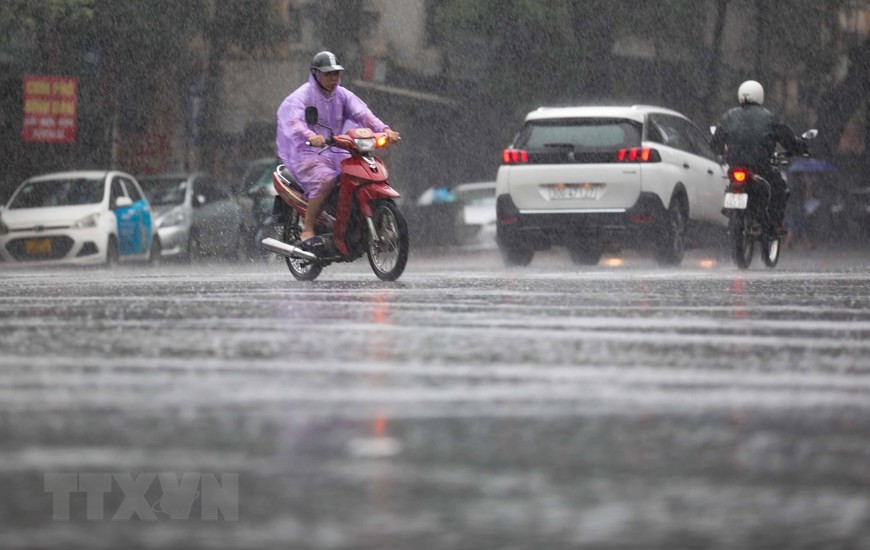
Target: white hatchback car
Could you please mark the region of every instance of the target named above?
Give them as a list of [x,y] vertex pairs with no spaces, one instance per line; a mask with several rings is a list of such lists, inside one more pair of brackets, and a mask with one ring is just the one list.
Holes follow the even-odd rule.
[[109,264],[127,260],[142,260],[159,261],[161,248],[151,216],[150,207],[136,180],[128,174],[115,171],[74,171],[43,175],[26,180],[16,189],[0,215],[0,263],[10,265]]
[[612,244],[643,249],[651,247],[661,265],[677,265],[682,261],[687,233],[710,227],[722,233],[727,229],[727,218],[721,213],[726,173],[708,144],[710,137],[679,112],[652,106],[543,108],[529,113],[512,146],[504,151],[497,179],[497,241],[507,265],[528,265],[537,251],[556,245],[567,246],[575,264],[596,265],[606,247]]

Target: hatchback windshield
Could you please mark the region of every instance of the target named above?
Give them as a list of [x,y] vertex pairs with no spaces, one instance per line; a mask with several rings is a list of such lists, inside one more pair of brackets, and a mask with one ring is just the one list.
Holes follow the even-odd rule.
[[183,204],[188,184],[186,178],[175,177],[173,178],[154,178],[140,179],[139,183],[152,206]]
[[522,131],[517,142],[517,147],[528,150],[539,150],[569,148],[577,152],[588,151],[611,151],[623,148],[638,147],[641,143],[642,123],[623,119],[605,119],[576,118],[572,119],[550,119],[529,121]]
[[8,207],[12,209],[71,206],[100,203],[104,195],[104,179],[93,179],[75,178],[73,179],[57,179],[27,182],[19,190],[13,198]]

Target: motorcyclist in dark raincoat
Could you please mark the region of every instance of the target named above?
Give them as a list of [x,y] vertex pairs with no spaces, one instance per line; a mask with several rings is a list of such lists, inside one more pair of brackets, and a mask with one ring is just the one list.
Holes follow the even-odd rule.
[[764,100],[764,90],[760,83],[751,80],[742,83],[738,91],[740,106],[732,109],[724,114],[717,126],[711,144],[714,151],[722,155],[729,166],[741,166],[749,169],[767,180],[771,186],[771,198],[768,208],[769,223],[772,230],[782,231],[784,214],[789,194],[788,187],[778,169],[769,163],[778,142],[792,155],[804,154],[807,150],[807,143],[800,138],[772,112],[762,107]]

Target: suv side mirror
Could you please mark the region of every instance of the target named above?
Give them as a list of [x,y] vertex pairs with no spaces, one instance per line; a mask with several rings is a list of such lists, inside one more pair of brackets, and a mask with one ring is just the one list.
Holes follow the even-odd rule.
[[124,208],[129,207],[133,205],[133,200],[126,196],[121,196],[116,198],[114,207],[119,208]]
[[309,106],[305,108],[304,116],[305,114],[305,120],[308,125],[315,125],[318,123],[319,117],[318,109],[314,106]]

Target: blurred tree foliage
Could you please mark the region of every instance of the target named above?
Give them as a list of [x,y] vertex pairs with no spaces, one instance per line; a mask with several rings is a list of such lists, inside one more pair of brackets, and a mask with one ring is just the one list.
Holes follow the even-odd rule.
[[[77,30],[89,24],[93,17],[93,0],[47,0],[38,2],[31,0],[4,0],[0,5],[0,44],[15,44],[20,49],[34,47],[34,58],[39,64],[38,69],[46,71],[58,70],[76,50]],[[74,42],[73,47],[69,47],[61,42]]]
[[0,5],[0,41],[5,41],[11,39],[23,29],[33,30],[48,27],[56,27],[61,24],[68,26],[76,26],[90,19],[93,15],[92,5],[94,0],[48,0],[37,2],[30,0],[4,0]]
[[[748,31],[747,60],[716,59],[717,45],[713,38],[716,21],[708,27],[708,13],[718,5],[708,0],[659,0],[655,2],[638,2],[631,0],[553,0],[545,3],[532,0],[443,0],[437,4],[436,25],[445,44],[486,44],[485,49],[474,54],[492,59],[478,79],[482,90],[521,111],[535,105],[590,99],[609,98],[619,76],[631,86],[631,75],[618,74],[628,68],[614,65],[625,59],[614,59],[613,50],[618,41],[631,38],[654,48],[658,70],[674,60],[685,67],[681,86],[688,87],[700,102],[715,102],[718,96],[708,87],[733,86],[729,79],[711,78],[719,63],[727,67],[749,64],[764,75],[801,74],[801,98],[815,106],[825,86],[830,84],[831,70],[839,53],[837,41],[837,12],[847,0],[828,0],[824,2],[787,0],[758,0],[755,4],[730,0],[717,0],[721,11],[719,23],[723,23],[727,11],[740,7],[746,12],[741,17],[755,17],[763,30],[760,34]],[[678,90],[664,90],[663,98]],[[734,74],[737,69],[729,69],[725,74]],[[664,86],[677,84],[664,81]]]
[[152,114],[158,86],[167,86],[171,89],[188,80],[192,65],[189,44],[203,26],[206,14],[204,1],[197,1],[153,3],[147,0],[126,0],[122,2],[111,0],[93,0],[94,17],[91,32],[91,47],[99,53],[100,73],[104,75],[112,111],[119,112],[122,132],[135,133],[144,131]]
[[437,5],[436,24],[444,43],[467,43],[471,36],[489,45],[489,52],[478,52],[493,57],[479,81],[486,93],[505,100],[521,110],[534,104],[569,101],[581,98],[606,98],[612,90],[614,42],[621,36],[631,34],[659,46],[668,43],[693,44],[703,40],[704,27],[697,22],[697,10],[707,2],[703,0],[661,0],[657,2],[636,2],[629,0],[555,0],[545,3],[529,0],[444,0]]

